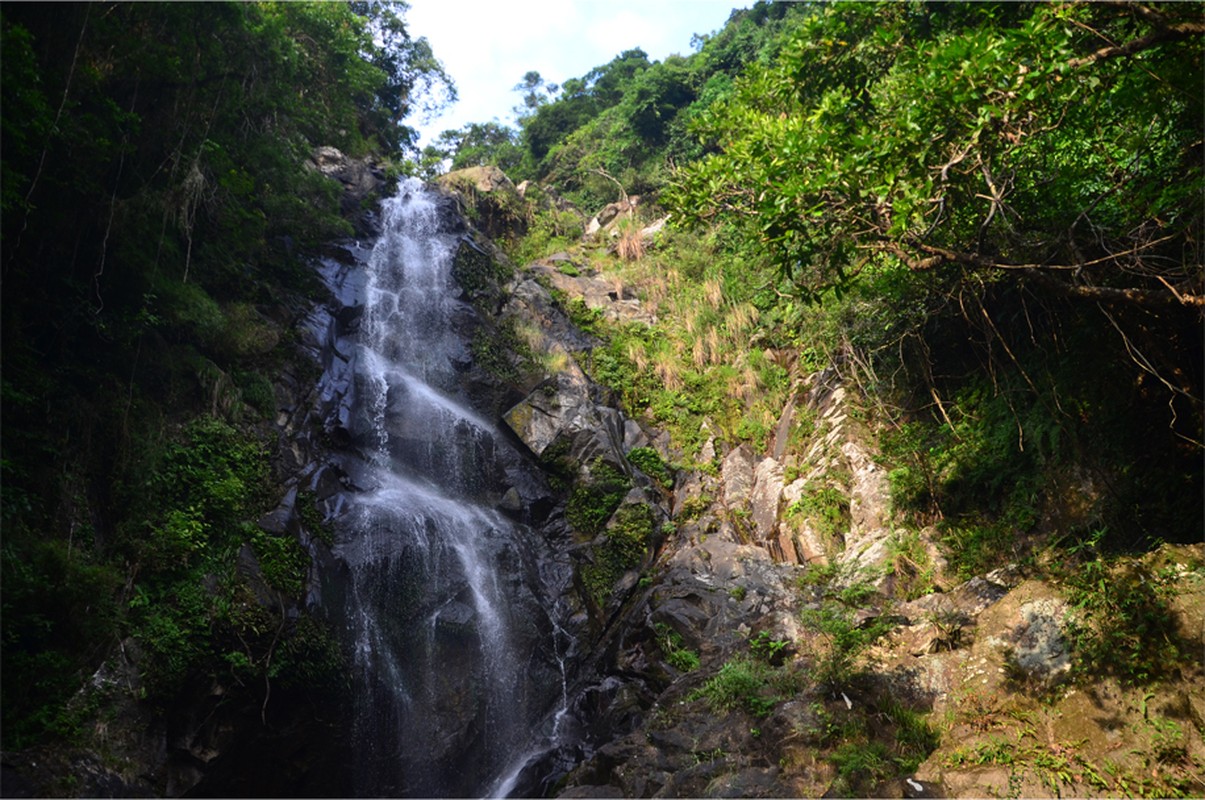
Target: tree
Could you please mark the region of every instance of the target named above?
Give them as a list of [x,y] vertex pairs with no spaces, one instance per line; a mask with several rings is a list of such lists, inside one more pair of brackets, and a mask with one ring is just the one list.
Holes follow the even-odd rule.
[[547,104],[560,91],[560,87],[554,83],[549,83],[544,80],[538,71],[532,70],[524,74],[522,81],[514,86],[513,90],[522,93],[522,104],[514,108],[515,115],[521,119],[531,116],[538,109]]
[[695,100],[695,93],[691,85],[692,75],[684,58],[672,57],[663,62],[656,64],[641,72],[625,95],[623,102],[628,120],[642,139],[653,145],[662,145],[666,142],[670,123],[679,112]]
[[381,112],[379,122],[388,121],[394,128],[385,128],[396,135],[389,143],[395,148],[402,146],[411,147],[417,135],[413,128],[401,126],[401,121],[410,115],[416,105],[422,119],[431,119],[458,98],[455,85],[435,56],[426,37],[411,38],[402,18],[409,5],[401,0],[375,0],[368,2],[358,0],[349,4],[352,11],[364,20],[368,30],[373,35],[373,46],[363,54],[369,62],[380,70],[386,78],[376,92]]
[[439,136],[437,143],[448,155],[453,170],[482,165],[495,165],[509,173],[519,165],[522,155],[519,145],[519,134],[515,129],[495,121],[486,123],[471,123],[458,130],[447,130]]
[[716,151],[681,169],[663,198],[679,219],[721,226],[743,246],[764,248],[780,269],[782,306],[824,301],[844,313],[837,361],[900,412],[894,423],[916,422],[925,433],[898,474],[925,477],[912,488],[925,512],[954,525],[965,513],[974,527],[995,513],[999,531],[1027,530],[1034,523],[1032,502],[1064,453],[1074,450],[1110,487],[1110,526],[1136,541],[1199,530],[1199,512],[1183,511],[1183,488],[1198,479],[1205,440],[1201,325],[1205,302],[1205,259],[1201,250],[1205,194],[1201,142],[1204,79],[1201,4],[837,4],[797,19],[769,61],[752,64],[729,93],[695,116],[695,132]]
[[1202,114],[1201,48],[1192,41],[1204,31],[1198,5],[1156,9],[1143,6],[1045,5],[1024,9],[983,6],[949,15],[940,7],[836,5],[801,25],[774,66],[753,70],[739,97],[707,117],[701,132],[727,142],[725,150],[684,171],[681,209],[699,218],[729,215],[757,231],[804,293],[813,294],[842,285],[870,264],[892,263],[917,271],[953,266],[977,271],[1008,271],[1090,300],[1195,308],[1205,305],[1199,253],[1202,175],[1197,148]]
[[[0,515],[3,519],[4,729],[14,746],[24,746],[62,721],[58,712],[117,640],[130,635],[186,672],[224,665],[222,636],[248,632],[217,624],[223,608],[205,574],[240,580],[231,560],[242,545],[263,546],[252,521],[265,510],[259,497],[220,478],[213,484],[246,504],[217,523],[197,498],[173,494],[185,481],[164,472],[164,448],[184,422],[217,406],[206,385],[227,386],[236,410],[252,416],[272,406],[270,375],[288,354],[270,349],[281,328],[258,309],[283,308],[314,286],[301,257],[317,242],[352,231],[340,214],[339,187],[304,164],[316,145],[334,145],[352,155],[397,154],[413,137],[400,123],[425,104],[422,92],[451,88],[425,42],[407,37],[399,4],[209,3],[6,4],[0,12],[0,137],[2,302],[4,436],[0,440]],[[222,547],[203,547],[206,524],[228,537]],[[140,617],[130,600],[155,596],[154,615]],[[231,429],[232,438],[213,452],[244,453],[229,442],[251,437]],[[306,556],[294,546],[279,561],[296,567]]]

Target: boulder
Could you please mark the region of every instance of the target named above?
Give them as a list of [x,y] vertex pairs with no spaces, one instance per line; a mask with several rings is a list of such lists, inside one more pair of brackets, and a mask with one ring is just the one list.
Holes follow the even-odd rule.
[[503,415],[503,420],[534,455],[541,456],[555,443],[573,463],[586,465],[599,458],[622,469],[626,463],[623,456],[624,420],[617,410],[596,406],[591,397],[591,384],[578,368],[564,370],[533,391]]
[[783,495],[783,469],[781,464],[773,458],[766,458],[759,462],[754,469],[754,478],[750,496],[754,532],[759,543],[767,543],[777,540],[779,525],[778,521]]
[[499,240],[521,235],[526,231],[528,205],[508,176],[499,167],[487,165],[468,168],[451,172],[439,177],[436,182],[438,186],[459,198],[465,216],[490,238]]
[[723,503],[730,510],[746,508],[749,501],[754,483],[754,457],[750,448],[744,443],[728,453],[724,459],[721,470],[723,489]]
[[341,203],[343,214],[350,214],[359,210],[364,200],[372,195],[379,193],[386,185],[385,173],[372,156],[354,160],[333,146],[320,146],[314,150],[310,159],[304,163],[307,168],[338,181],[343,185],[344,193]]
[[481,193],[489,193],[501,191],[519,194],[518,190],[508,176],[498,166],[488,165],[482,165],[449,172],[437,179],[437,183],[443,186],[454,188],[463,188],[469,185]]
[[586,226],[585,237],[591,237],[602,231],[613,227],[622,216],[630,216],[640,203],[640,196],[631,196],[623,200],[608,204],[593,217]]
[[580,298],[588,308],[601,311],[609,319],[622,322],[639,322],[650,323],[656,320],[654,311],[645,307],[638,298],[632,288],[617,281],[609,280],[590,274],[584,275],[570,274],[564,268],[565,263],[573,266],[573,272],[578,271],[566,254],[555,254],[529,265],[529,272],[556,290],[564,293],[571,299]]

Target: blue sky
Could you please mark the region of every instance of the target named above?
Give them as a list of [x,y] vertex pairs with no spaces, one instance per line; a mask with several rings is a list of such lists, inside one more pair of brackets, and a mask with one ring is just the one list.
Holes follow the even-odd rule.
[[459,101],[435,121],[425,122],[419,117],[407,121],[421,132],[424,145],[444,130],[495,119],[506,124],[513,123],[512,108],[520,102],[519,94],[511,90],[529,70],[537,70],[546,81],[560,83],[606,63],[623,51],[640,46],[655,62],[675,53],[689,55],[692,33],[709,34],[721,28],[734,8],[746,8],[752,3],[739,0],[413,0],[405,17],[411,37],[425,36],[457,86]]

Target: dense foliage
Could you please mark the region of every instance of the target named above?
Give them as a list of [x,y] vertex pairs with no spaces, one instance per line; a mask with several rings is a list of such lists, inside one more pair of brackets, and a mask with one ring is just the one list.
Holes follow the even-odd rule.
[[699,129],[724,148],[686,170],[681,206],[700,217],[728,212],[756,229],[785,271],[806,291],[816,292],[848,282],[860,271],[877,269],[1015,271],[1075,296],[1195,309],[1203,305],[1198,238],[1202,211],[1200,149],[1202,53],[1193,37],[1205,31],[1197,5],[1160,8],[1072,5],[947,7],[897,5],[828,7],[790,35],[779,60],[747,75],[734,95],[701,117]]
[[710,429],[763,447],[793,375],[829,365],[862,388],[886,438],[897,511],[919,524],[939,523],[957,567],[970,574],[1014,551],[1020,534],[1051,520],[1056,496],[1067,491],[1090,497],[1093,510],[1074,523],[1107,530],[1118,546],[1197,536],[1201,504],[1182,501],[1199,484],[1203,431],[1201,325],[1205,280],[1200,246],[1203,195],[1201,6],[1197,4],[760,4],[734,15],[720,33],[696,39],[697,53],[653,63],[634,50],[532,104],[503,149],[475,148],[453,164],[505,159],[517,177],[537,178],[591,210],[615,198],[617,187],[644,194],[645,219],[672,211],[676,228],[643,261],[618,270],[660,307],[660,326],[614,326],[595,356],[596,376],[620,390],[627,404],[672,430],[689,458]]
[[269,464],[262,419],[277,412],[272,378],[290,356],[288,327],[296,297],[314,281],[301,261],[308,248],[351,229],[340,213],[339,185],[304,165],[316,146],[333,145],[354,156],[398,157],[415,137],[401,122],[411,109],[447,96],[452,88],[426,42],[407,35],[401,3],[90,3],[4,5],[0,207],[3,213],[3,700],[5,747],[20,747],[49,730],[64,733],[64,701],[122,638],[132,636],[142,649],[150,696],[165,701],[197,674],[222,675],[237,682],[251,675],[317,674],[327,667],[288,662],[283,653],[308,653],[325,665],[330,644],[309,620],[287,625],[263,609],[235,564],[240,552],[253,554],[269,590],[297,594],[308,558],[293,538],[268,535],[253,523],[277,500],[267,492]]
[[807,11],[803,4],[757,2],[751,9],[733,11],[727,26],[714,34],[695,36],[696,54],[652,62],[641,48],[630,49],[581,76],[550,87],[537,73],[529,73],[516,88],[523,98],[517,131],[495,123],[471,124],[459,131],[448,131],[425,153],[429,162],[448,159],[454,169],[488,163],[503,167],[514,180],[532,179],[549,182],[584,208],[615,200],[615,184],[598,170],[616,178],[633,194],[658,190],[667,183],[671,166],[698,157],[704,150],[689,131],[689,123],[719,98],[731,92],[733,79],[747,64],[771,57],[779,45],[775,34]]
[[[533,73],[521,77],[518,128],[490,121],[447,132],[405,171],[493,164],[554,191],[530,190],[529,236],[513,245],[522,258],[581,247],[562,270],[597,269],[641,296],[657,322],[610,323],[578,302],[567,310],[601,341],[584,366],[626,406],[669,431],[682,464],[714,471],[712,440],[779,448],[788,481],[802,476],[801,444],[818,432],[797,398],[803,379],[827,369],[857,390],[857,422],[879,431],[906,558],[918,563],[917,529],[936,525],[952,569],[968,577],[1021,557],[1035,537],[1100,551],[1201,537],[1202,442],[1203,177],[1202,4],[757,3],[695,43],[696,52],[655,62],[637,48],[557,87]],[[286,361],[295,296],[310,285],[300,256],[325,238],[348,232],[335,184],[302,165],[316,144],[394,158],[414,142],[405,115],[452,92],[426,41],[408,36],[398,3],[98,4],[7,4],[3,10],[2,146],[4,731],[9,748],[72,729],[65,702],[118,641],[131,637],[143,651],[149,698],[165,703],[201,675],[248,685],[333,680],[339,653],[312,619],[285,625],[256,595],[298,593],[306,559],[293,538],[269,534],[254,523],[272,503],[266,418],[276,411],[273,381]],[[641,506],[620,509],[627,481],[603,470],[571,489],[567,521],[598,550],[583,578],[592,601],[604,606],[617,579],[641,562],[657,525]],[[1148,648],[1132,631],[1164,616],[1165,597],[1145,576],[1085,571],[1074,600],[1092,618],[1126,622],[1081,632],[1086,658],[1126,652],[1126,680],[1145,680],[1172,650]],[[615,199],[617,188],[645,198],[625,232],[672,211],[671,225],[647,249],[620,260],[603,243],[580,245],[583,219],[550,199],[562,195],[590,212]],[[808,623],[826,639],[814,655],[831,687],[845,686],[873,636],[852,620],[858,598],[820,592]],[[703,692],[720,708],[768,709],[774,669],[758,660],[739,660]],[[787,517],[834,536],[851,515],[835,473],[810,485]],[[861,747],[853,736],[840,774],[879,770],[889,755]],[[510,348],[522,331],[473,342],[478,358]],[[667,488],[673,475],[644,453],[633,461]],[[239,559],[258,563],[259,586],[237,568]]]
[[[1073,5],[837,4],[818,8],[787,34],[777,57],[747,71],[730,95],[697,117],[697,133],[720,148],[684,168],[666,203],[688,219],[732,224],[741,238],[764,245],[794,296],[840,304],[850,291],[863,319],[845,328],[844,353],[864,357],[872,373],[903,376],[892,384],[872,381],[874,391],[903,390],[933,423],[901,431],[907,453],[897,474],[903,504],[949,522],[993,519],[1010,530],[1026,530],[1049,472],[1072,454],[1104,472],[1118,501],[1102,522],[1128,530],[1127,541],[1196,535],[1201,509],[1178,503],[1199,476],[1202,414],[1200,328],[1205,276],[1201,252],[1203,83],[1201,6]],[[1155,471],[1144,476],[1131,466],[1138,457]]]
[[[579,204],[585,220],[619,195],[644,195],[598,235],[580,237],[551,204],[532,201],[529,234],[510,249],[517,260],[567,253],[542,263],[569,276],[601,275],[618,298],[640,297],[640,313],[554,293],[576,324],[601,342],[578,364],[619,396],[624,410],[668,432],[673,466],[714,473],[735,444],[774,457],[794,500],[779,518],[832,557],[878,559],[871,585],[811,562],[804,571],[805,602],[794,641],[751,637],[751,655],[699,665],[665,627],[655,630],[658,648],[674,671],[699,669],[690,695],[760,737],[762,721],[815,696],[811,718],[784,738],[812,738],[802,773],[836,770],[817,792],[873,795],[896,789],[938,745],[938,733],[898,697],[900,670],[872,669],[878,641],[895,626],[891,607],[976,576],[1038,579],[1066,597],[1070,679],[1093,686],[1143,687],[1142,704],[1190,682],[1199,643],[1184,629],[1188,566],[1155,567],[1164,541],[1199,542],[1205,522],[1202,505],[1205,272],[1200,245],[1205,193],[1202,3],[891,3],[755,4],[689,55],[649,64],[626,54],[610,64],[633,66],[606,103],[593,96],[590,80],[534,97],[504,146],[453,152],[453,166],[493,162]],[[951,752],[951,764],[1029,765],[1056,794],[1075,770],[1103,791],[1164,796],[1190,794],[1200,781],[1181,728],[1152,711],[1142,789],[1107,757],[1101,775],[1075,750],[998,741],[999,754]],[[847,446],[873,443],[890,487],[889,536],[882,556],[852,550],[848,537],[868,483]],[[735,539],[762,543],[748,506],[701,494],[681,501],[674,519],[694,545],[726,523]],[[962,612],[932,613],[930,652],[966,647]],[[1002,669],[1016,695],[1053,696],[1011,656]],[[967,730],[947,710],[928,718],[959,740]],[[777,648],[798,647],[800,672],[766,658]],[[678,698],[654,710],[676,732]],[[1010,791],[1019,791],[1021,770],[1011,766]]]

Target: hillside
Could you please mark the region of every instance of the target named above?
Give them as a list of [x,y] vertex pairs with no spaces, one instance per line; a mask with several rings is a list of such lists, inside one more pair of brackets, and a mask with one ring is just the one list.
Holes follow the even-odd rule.
[[[534,109],[496,152],[477,143],[448,151],[454,167],[504,166],[521,185],[474,167],[444,177],[594,343],[573,353],[578,366],[652,432],[649,445],[668,466],[673,532],[619,614],[634,623],[614,669],[643,677],[639,723],[572,774],[566,796],[760,796],[834,794],[1178,795],[1200,792],[1202,714],[1194,707],[1201,643],[1201,295],[1200,7],[758,6],[687,57],[649,65],[628,52]],[[537,327],[515,320],[526,346],[549,347]],[[591,89],[624,68],[622,92]],[[738,40],[744,59],[734,64],[722,56]]]
[[[477,794],[495,789],[550,796],[1195,796],[1204,792],[1205,422],[1202,4],[813,4],[757,2],[686,54],[657,62],[632,49],[552,92],[529,72],[517,127],[473,123],[417,153],[407,116],[451,85],[425,40],[409,35],[402,4],[7,4],[3,10],[3,474],[3,793],[14,796]],[[441,295],[407,309],[451,308],[446,342],[378,375],[385,386],[370,408],[362,339],[376,323],[365,276],[392,231],[385,209],[419,197],[432,208],[430,260],[451,270]],[[357,538],[401,523],[357,521],[400,454],[437,465],[429,476],[397,471],[400,514],[426,503],[513,538],[480,560],[499,570],[468,589],[405,560],[353,562]],[[455,653],[432,669],[429,719],[400,723],[409,675],[386,658],[363,696],[363,643],[391,637],[401,652]],[[525,729],[491,738],[488,638],[523,640],[530,685],[498,687],[525,702]],[[354,638],[354,597],[370,581],[381,598],[380,639]],[[426,756],[377,751],[418,737],[452,777],[416,777]],[[429,406],[456,412],[464,452],[437,439]],[[421,348],[422,326],[377,334],[383,351]],[[495,612],[480,589],[520,585],[514,607]],[[413,537],[448,540],[435,515],[417,515]],[[547,741],[511,768],[509,749],[547,730]],[[445,383],[423,389],[408,370],[430,367]],[[439,558],[469,562],[460,543]]]

